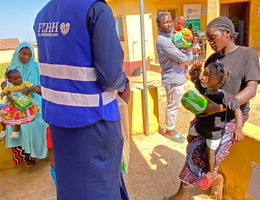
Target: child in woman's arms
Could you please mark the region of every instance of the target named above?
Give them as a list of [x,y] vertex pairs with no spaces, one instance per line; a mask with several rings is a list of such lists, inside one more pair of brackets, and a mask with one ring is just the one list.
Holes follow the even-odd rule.
[[[198,184],[201,189],[207,189],[211,185],[212,181],[216,178],[217,174],[214,173],[215,169],[215,162],[216,164],[215,156],[216,150],[220,144],[221,138],[225,132],[225,125],[227,116],[226,112],[234,112],[235,117],[236,121],[235,140],[240,142],[244,137],[242,130],[243,122],[243,118],[242,113],[240,109],[240,104],[235,96],[234,96],[222,89],[219,89],[229,80],[230,73],[227,67],[220,63],[214,62],[216,63],[212,63],[205,68],[202,76],[200,77],[201,66],[195,66],[191,69],[190,73],[192,82],[194,83],[199,92],[210,100],[216,103],[221,105],[220,112],[212,115],[204,116],[201,114],[196,115],[195,119],[192,124],[188,135],[187,139],[189,143],[191,142],[199,135],[206,138],[206,158],[208,162],[209,172],[199,180]],[[197,65],[201,65],[200,61]]]
[[[12,69],[7,71],[7,76],[9,83],[3,90],[1,94],[2,99],[5,95],[8,101],[7,103],[0,112],[0,121],[3,125],[3,129],[0,134],[0,137],[5,137],[6,131],[6,125],[14,125],[14,128],[9,138],[19,138],[19,133],[20,125],[27,123],[35,119],[39,111],[39,107],[35,103],[31,102],[30,98],[26,97],[28,95],[38,89],[27,81],[23,81],[20,72],[16,69]],[[14,101],[15,96],[18,96],[19,94],[18,101]],[[19,95],[20,91],[23,95]],[[27,108],[25,103],[25,102],[27,102]]]

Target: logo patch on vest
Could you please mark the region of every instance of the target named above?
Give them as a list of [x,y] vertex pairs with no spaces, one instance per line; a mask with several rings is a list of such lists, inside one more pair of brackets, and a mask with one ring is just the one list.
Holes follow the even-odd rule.
[[67,24],[63,23],[60,25],[61,34],[62,33],[64,35],[66,35],[69,31],[70,27],[70,23],[65,23]]
[[60,22],[50,22],[46,23],[39,23],[38,26],[37,32],[37,36],[50,37],[56,37],[60,35],[60,32],[63,36],[67,35],[70,29],[70,24],[69,22],[65,23],[64,22],[60,24]]

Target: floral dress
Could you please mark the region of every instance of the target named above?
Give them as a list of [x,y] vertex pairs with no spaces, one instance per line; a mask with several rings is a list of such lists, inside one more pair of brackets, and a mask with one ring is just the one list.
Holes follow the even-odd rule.
[[[39,111],[39,107],[34,103],[31,104],[29,108],[25,109],[19,109],[18,105],[13,105],[12,106],[10,102],[6,102],[8,103],[4,106],[0,112],[0,122],[9,125],[18,125],[27,123],[35,119]],[[13,95],[16,94],[21,90],[25,88],[33,86],[32,84],[26,81],[23,81],[22,85],[16,86],[12,84],[7,85],[4,89],[3,92],[7,94],[11,94],[11,96],[15,96]],[[19,100],[28,100],[29,97],[22,95],[21,94]]]

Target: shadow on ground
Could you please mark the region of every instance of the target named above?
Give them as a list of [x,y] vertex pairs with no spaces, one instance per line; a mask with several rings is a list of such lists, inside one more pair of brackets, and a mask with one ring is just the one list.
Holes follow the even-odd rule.
[[[185,151],[187,143],[181,144],[172,141],[164,137],[158,133],[154,133],[149,136],[141,135],[135,136],[131,139],[130,150],[130,157],[128,173],[125,177],[125,180],[129,195],[131,200],[161,200],[165,197],[169,196],[176,192],[179,186],[179,180],[178,176],[183,164],[185,160]],[[20,200],[37,200],[41,199],[46,200],[56,200],[56,189],[51,177],[50,170],[47,159],[43,160],[37,160],[36,166],[30,168],[23,166],[16,167],[4,170],[0,170],[0,199],[11,200],[17,199]],[[190,194],[193,197],[203,193],[195,188]],[[207,195],[203,195],[205,196],[198,199],[207,199]]]

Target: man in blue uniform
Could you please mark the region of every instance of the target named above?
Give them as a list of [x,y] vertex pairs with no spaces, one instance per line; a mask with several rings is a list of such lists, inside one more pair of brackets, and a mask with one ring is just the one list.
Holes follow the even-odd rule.
[[120,170],[123,142],[123,138],[121,133],[120,116],[116,98],[116,90],[123,97],[129,87],[125,87],[127,78],[122,70],[123,58],[123,52],[115,28],[115,24],[112,11],[104,1],[85,0],[51,0],[37,15],[34,26],[38,46],[43,100],[43,118],[49,123],[52,141],[57,183],[57,200],[114,200],[129,199]]

